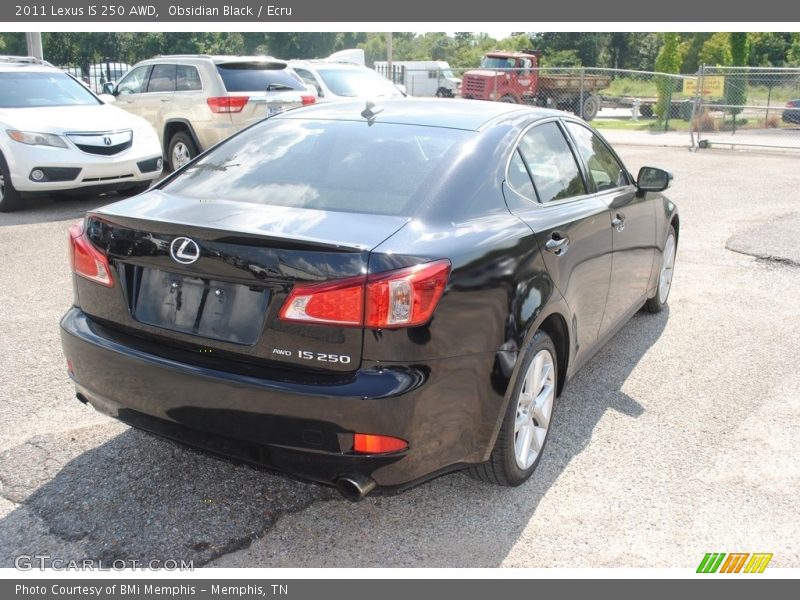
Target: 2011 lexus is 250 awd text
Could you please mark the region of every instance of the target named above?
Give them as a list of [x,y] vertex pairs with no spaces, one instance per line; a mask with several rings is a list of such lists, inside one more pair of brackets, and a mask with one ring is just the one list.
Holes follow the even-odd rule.
[[298,109],[262,121],[203,154],[146,193],[91,211],[70,233],[75,301],[61,322],[63,348],[79,399],[136,427],[336,487],[348,498],[359,499],[374,489],[398,490],[440,473],[463,467],[482,480],[513,486],[525,482],[541,459],[557,397],[567,381],[637,310],[661,311],[669,294],[679,229],[677,207],[662,194],[672,179],[668,172],[644,166],[634,180],[610,146],[581,120],[561,112],[499,103],[459,100],[388,99],[383,103],[345,102]]

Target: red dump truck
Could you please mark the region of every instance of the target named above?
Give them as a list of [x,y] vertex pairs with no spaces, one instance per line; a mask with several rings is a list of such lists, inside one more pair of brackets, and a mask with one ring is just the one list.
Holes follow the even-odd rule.
[[609,86],[611,77],[603,75],[587,75],[572,71],[560,74],[539,70],[541,52],[533,50],[516,52],[499,51],[487,53],[482,59],[480,69],[469,71],[463,74],[461,91],[464,98],[489,100],[545,106],[573,112],[590,121],[597,115],[602,103],[598,91]]

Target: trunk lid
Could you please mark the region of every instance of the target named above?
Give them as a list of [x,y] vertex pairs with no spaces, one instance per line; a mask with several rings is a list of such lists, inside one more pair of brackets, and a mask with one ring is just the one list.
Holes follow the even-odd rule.
[[116,285],[110,289],[79,279],[78,299],[84,312],[112,327],[155,340],[165,347],[187,348],[225,360],[244,361],[331,372],[353,371],[360,365],[363,336],[362,328],[287,322],[277,316],[294,283],[319,282],[356,276],[366,272],[370,250],[404,226],[406,217],[337,212],[226,201],[204,202],[155,190],[90,212],[87,223],[87,238],[109,257]]

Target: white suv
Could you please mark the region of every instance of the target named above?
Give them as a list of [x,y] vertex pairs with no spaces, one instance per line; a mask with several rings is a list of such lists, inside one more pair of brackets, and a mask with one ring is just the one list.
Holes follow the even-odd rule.
[[198,154],[254,122],[285,110],[315,103],[316,97],[292,71],[285,61],[266,56],[167,55],[139,62],[115,85],[106,90],[114,95],[119,106],[148,120],[159,133],[169,165],[173,170],[182,167]]
[[37,63],[26,58],[4,57],[0,61],[0,212],[12,211],[22,207],[25,196],[57,193],[115,191],[125,194],[133,194],[146,190],[152,181],[160,175],[163,163],[160,142],[152,127],[145,121],[113,106],[107,105],[73,77],[45,63]]

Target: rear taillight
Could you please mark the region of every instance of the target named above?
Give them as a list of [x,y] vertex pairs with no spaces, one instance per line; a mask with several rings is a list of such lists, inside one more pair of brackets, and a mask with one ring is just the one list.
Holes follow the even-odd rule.
[[94,246],[86,237],[82,222],[77,222],[69,229],[70,243],[70,259],[72,271],[77,275],[96,282],[107,287],[113,287],[114,283],[111,273],[110,265],[106,256],[98,250]]
[[373,434],[356,433],[354,436],[353,451],[357,453],[368,454],[376,454],[396,452],[408,449],[408,443],[404,440],[395,437]]
[[207,103],[213,113],[236,113],[241,112],[250,98],[246,96],[224,96],[222,97],[210,97],[207,99]]
[[430,320],[445,289],[450,271],[450,262],[446,259],[392,271],[344,279],[318,284],[296,284],[284,303],[279,314],[281,320],[344,326],[365,326],[371,328],[397,328],[423,325]]
[[304,106],[308,105],[315,104],[316,100],[316,97],[312,95],[302,95],[301,97],[302,105]]

